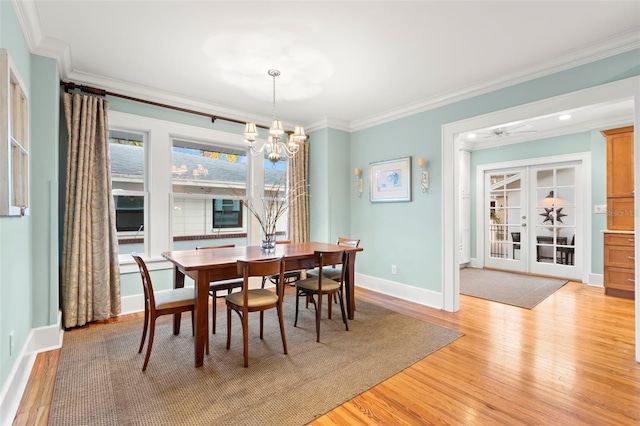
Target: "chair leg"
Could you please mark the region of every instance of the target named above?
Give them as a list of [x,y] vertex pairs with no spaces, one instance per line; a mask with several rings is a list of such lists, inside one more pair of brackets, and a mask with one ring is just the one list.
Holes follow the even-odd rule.
[[288,354],[285,332],[284,324],[283,313],[282,303],[280,302],[277,307],[278,314],[280,326],[280,330],[283,344],[284,354]]
[[216,334],[216,327],[217,303],[216,293],[214,291],[213,295],[212,310],[212,334]]
[[145,371],[147,367],[149,360],[153,344],[154,339],[155,325],[156,318],[154,317],[150,318],[150,323],[149,338],[145,359],[143,366],[142,371]]
[[244,363],[244,367],[248,367],[248,315],[240,315],[242,316],[241,320],[242,324],[243,336],[243,343]]
[[335,294],[336,293],[331,294],[331,293],[327,295],[328,305],[327,307],[328,311],[328,319],[331,319],[332,317],[332,298]]
[[316,326],[317,338],[317,342],[319,342],[320,334],[320,328],[321,312],[322,294],[318,292],[318,299],[316,309]]
[[342,318],[346,328],[346,331],[349,331],[347,318],[345,310],[344,303],[343,299],[344,299],[342,290],[338,294],[339,301],[341,310]]
[[297,327],[298,314],[299,306],[299,299],[301,294],[299,293],[297,287],[296,290],[296,305],[295,314],[294,327]]
[[138,353],[141,353],[144,345],[144,343],[148,329],[149,319],[149,311],[147,307],[145,305],[144,323],[142,337],[140,344]]
[[264,311],[260,311],[260,338],[262,341],[263,337],[263,333],[264,315]]
[[229,350],[230,348],[231,328],[231,309],[228,305],[227,308],[227,340],[226,349]]

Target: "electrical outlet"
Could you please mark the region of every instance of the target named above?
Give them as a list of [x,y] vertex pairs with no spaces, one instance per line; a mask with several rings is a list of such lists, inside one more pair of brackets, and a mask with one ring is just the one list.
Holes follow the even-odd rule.
[[396,265],[391,265],[391,272],[393,275],[397,274],[397,269]]
[[605,205],[594,205],[594,214],[606,214],[607,212],[607,206]]
[[14,335],[14,331],[12,330],[9,334],[9,355],[11,356],[15,350]]

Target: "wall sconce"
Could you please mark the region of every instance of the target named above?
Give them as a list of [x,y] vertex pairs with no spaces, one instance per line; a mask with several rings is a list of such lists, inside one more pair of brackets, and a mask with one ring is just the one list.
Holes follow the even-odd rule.
[[425,170],[426,162],[427,161],[423,158],[421,156],[418,160],[418,165],[421,169],[421,180],[422,192],[428,192],[426,191],[430,189],[430,175],[428,170]]
[[363,193],[363,183],[362,172],[360,168],[355,168],[354,172],[356,176],[356,188],[358,193],[358,197],[361,197]]

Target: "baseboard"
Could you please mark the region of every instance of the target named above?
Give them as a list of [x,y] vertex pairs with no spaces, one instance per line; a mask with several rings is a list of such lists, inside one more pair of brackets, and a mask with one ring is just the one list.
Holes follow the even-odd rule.
[[61,314],[59,311],[56,324],[32,329],[0,393],[0,425],[3,426],[12,424],[18,409],[38,353],[46,351],[60,348],[62,344],[63,334],[61,323]]
[[355,273],[355,281],[357,286],[401,299],[438,309],[442,309],[443,303],[443,298],[442,293],[424,289],[396,282],[362,274]]
[[604,283],[603,274],[596,274],[592,273],[590,274],[589,275],[589,280],[588,284],[591,286],[599,287],[603,288],[604,287]]

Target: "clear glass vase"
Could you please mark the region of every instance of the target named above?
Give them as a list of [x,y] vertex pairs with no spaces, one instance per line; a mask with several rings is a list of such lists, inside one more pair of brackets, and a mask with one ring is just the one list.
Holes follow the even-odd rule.
[[264,235],[262,236],[261,249],[265,250],[266,251],[270,251],[275,250],[276,241],[275,240],[275,235],[271,234],[267,234],[269,235]]

